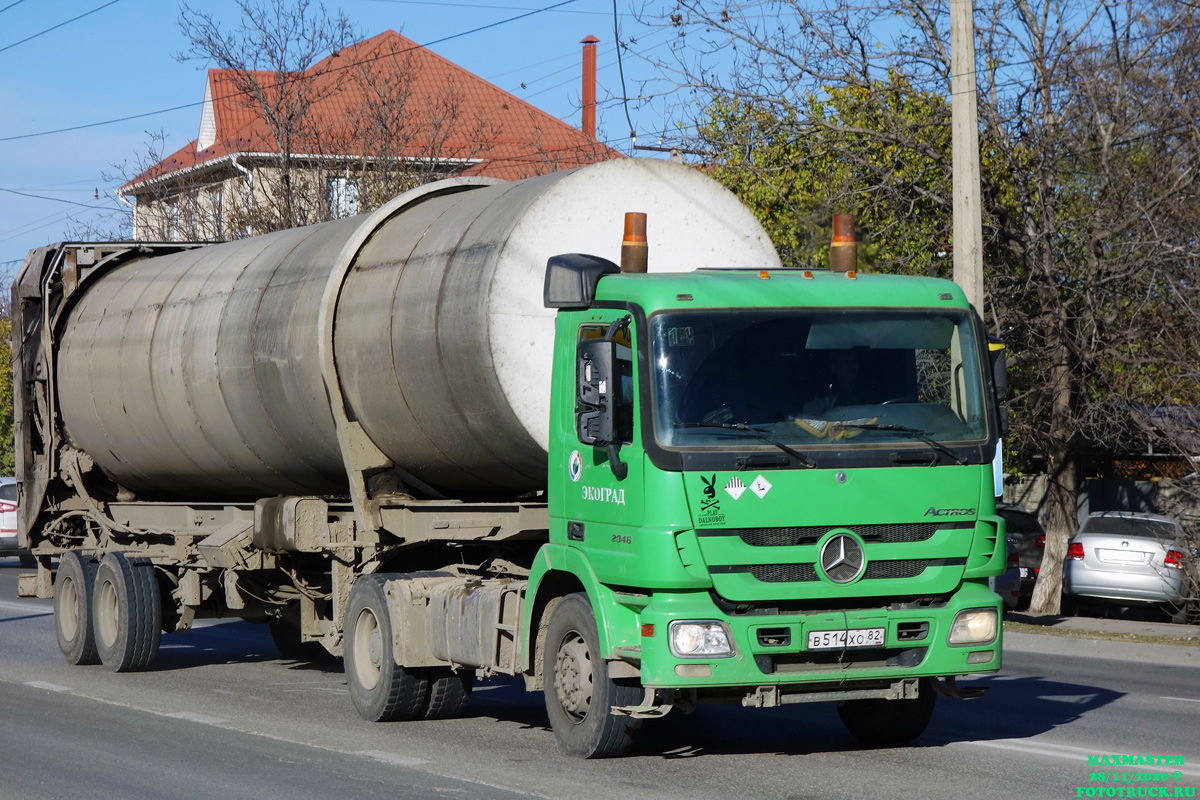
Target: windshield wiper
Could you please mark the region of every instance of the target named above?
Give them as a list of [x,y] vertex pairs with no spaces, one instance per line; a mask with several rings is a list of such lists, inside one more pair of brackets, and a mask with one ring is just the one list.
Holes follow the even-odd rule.
[[767,432],[757,428],[752,427],[747,423],[743,422],[731,423],[707,422],[675,422],[674,427],[690,427],[713,428],[742,431],[746,431],[775,446],[796,460],[802,468],[814,468],[818,465],[804,454],[781,442]]
[[851,422],[842,423],[843,427],[865,430],[872,430],[893,431],[907,434],[937,450],[942,453],[947,455],[960,465],[964,465],[968,462],[950,448],[931,437],[923,430],[895,424],[851,423]]

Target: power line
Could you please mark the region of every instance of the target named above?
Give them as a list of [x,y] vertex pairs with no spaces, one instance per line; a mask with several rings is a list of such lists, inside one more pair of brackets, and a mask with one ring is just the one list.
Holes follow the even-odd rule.
[[[558,3],[464,31],[401,50],[389,52],[342,67],[336,67],[328,72],[334,72],[354,68],[361,64],[396,56],[421,48],[426,48],[542,13],[548,12],[573,3],[579,0],[563,0]],[[158,110],[114,119],[51,130],[5,137],[0,137],[0,142],[12,141],[39,137],[80,130],[144,118],[203,105],[203,100]],[[214,101],[240,96],[239,94],[232,94],[224,97],[214,98]],[[111,0],[110,5],[121,0]],[[272,88],[270,85],[261,88]]]
[[[473,3],[451,2],[444,2],[440,0],[369,0],[373,2],[380,2],[394,4],[431,6],[442,7],[455,7],[497,10],[509,10],[530,11],[537,10],[529,7],[509,6]],[[554,13],[567,13],[583,15],[607,16],[607,12],[602,12],[579,10],[563,10]]]
[[[95,13],[116,3],[122,0],[110,0],[110,2],[46,29],[13,43],[0,48],[0,52],[3,52],[71,23]],[[6,10],[17,4],[14,3],[1,10]],[[16,0],[20,2],[23,0]]]
[[17,0],[0,9],[0,14],[19,4],[25,0]]
[[77,202],[68,200],[41,195],[33,194],[21,191],[0,187],[0,192],[4,192],[30,198],[65,203],[74,206],[83,206],[93,208],[102,208],[102,206],[92,206],[86,203]]
[[613,24],[614,40],[617,56],[617,62],[621,80],[623,107],[626,119],[629,126],[630,139],[636,143],[636,133],[633,125],[631,121],[628,109],[627,94],[621,57],[621,44],[618,29],[618,23],[617,0],[613,0]]

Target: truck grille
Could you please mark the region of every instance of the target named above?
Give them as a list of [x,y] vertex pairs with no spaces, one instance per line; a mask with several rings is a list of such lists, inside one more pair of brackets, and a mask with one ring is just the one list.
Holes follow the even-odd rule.
[[817,581],[815,565],[811,564],[772,564],[770,565],[755,565],[748,568],[749,572],[760,581],[774,583],[810,581]]
[[[738,536],[745,544],[756,547],[768,547],[812,545],[836,526],[798,526],[790,527],[728,529],[702,529],[696,533],[702,537]],[[926,541],[940,530],[973,529],[974,523],[924,523],[877,524],[842,526],[852,530],[868,543],[902,543]]]
[[[748,573],[761,582],[772,583],[808,582],[818,580],[815,564],[809,563],[794,563],[790,564],[776,564],[715,566],[710,568],[710,574]],[[941,559],[921,559],[878,561],[869,561],[861,580],[895,579],[916,577],[932,566],[945,566],[962,565],[966,563],[965,558],[945,558]]]

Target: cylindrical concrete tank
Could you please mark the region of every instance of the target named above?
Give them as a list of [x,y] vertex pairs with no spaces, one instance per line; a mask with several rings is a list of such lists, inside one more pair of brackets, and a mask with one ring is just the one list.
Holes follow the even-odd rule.
[[402,471],[449,495],[500,497],[544,487],[554,312],[542,307],[542,284],[548,256],[581,251],[619,261],[624,211],[647,211],[650,271],[685,271],[708,266],[778,267],[778,259],[762,228],[732,194],[693,169],[663,161],[622,159],[517,182],[482,185],[450,181],[422,189],[411,202],[393,201],[388,211],[129,263],[88,285],[61,333],[57,367],[58,396],[68,439],[118,483],[148,498],[253,498],[274,494],[345,494],[347,480],[321,366],[321,304],[335,297],[332,350],[348,415]]

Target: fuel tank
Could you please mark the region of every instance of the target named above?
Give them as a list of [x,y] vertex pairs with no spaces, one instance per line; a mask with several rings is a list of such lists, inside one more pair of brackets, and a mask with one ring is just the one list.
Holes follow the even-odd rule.
[[[554,312],[541,304],[546,260],[559,253],[584,252],[619,261],[624,212],[648,212],[649,270],[674,272],[722,266],[775,267],[779,259],[760,225],[731,193],[693,168],[658,160],[620,159],[516,182],[454,179],[422,187],[367,215],[127,263],[87,284],[61,332],[56,377],[63,424],[68,439],[116,482],[146,498],[254,498],[277,494],[345,495],[348,484],[330,401],[334,391],[344,400],[345,413],[400,470],[446,496],[509,497],[545,487]],[[322,368],[327,353],[336,368]]]

